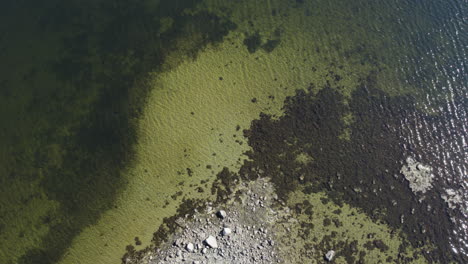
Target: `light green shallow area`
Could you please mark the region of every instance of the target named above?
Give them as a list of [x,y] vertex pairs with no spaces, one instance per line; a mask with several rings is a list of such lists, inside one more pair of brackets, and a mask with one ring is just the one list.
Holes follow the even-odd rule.
[[[98,223],[85,229],[74,241],[60,262],[64,264],[87,263],[118,263],[126,245],[132,244],[137,235],[144,244],[135,248],[140,249],[148,245],[154,232],[165,217],[173,215],[183,198],[210,198],[210,190],[200,193],[195,190],[202,180],[209,180],[207,187],[224,166],[236,171],[245,157],[243,152],[250,150],[242,133],[261,112],[280,116],[284,99],[294,94],[295,90],[307,88],[312,82],[316,90],[334,77],[326,75],[332,69],[343,78],[339,82],[344,94],[349,95],[354,87],[373,70],[375,66],[353,59],[346,60],[328,44],[331,39],[320,39],[327,33],[319,31],[324,29],[311,29],[314,17],[304,15],[304,9],[296,8],[286,1],[207,1],[196,10],[186,10],[196,13],[207,9],[217,14],[228,16],[239,27],[228,35],[220,45],[206,47],[195,59],[183,58],[183,63],[178,53],[170,54],[167,60],[168,71],[150,76],[148,82],[153,88],[139,123],[135,160],[123,174],[129,183],[116,202],[115,208],[104,213]],[[258,30],[264,41],[275,34],[275,29],[281,32],[281,43],[273,52],[267,53],[261,49],[251,55],[243,44],[245,33],[252,34]],[[272,16],[272,9],[277,9],[282,15]],[[182,41],[176,45],[191,45]],[[193,172],[190,177],[187,167]]]
[[[286,263],[322,263],[323,256],[330,250],[335,250],[336,256],[333,263],[358,263],[359,259],[365,263],[393,263],[399,256],[412,257],[414,253],[414,249],[410,245],[402,251],[400,247],[405,239],[397,233],[392,234],[391,229],[383,223],[376,223],[361,211],[346,204],[339,205],[329,200],[323,192],[305,194],[302,190],[298,190],[289,197],[287,204],[290,208],[301,208],[300,211],[295,210],[293,214],[294,220],[277,224],[277,233],[279,244],[278,248]],[[421,256],[407,263],[428,263],[425,259]],[[382,242],[380,248],[376,247],[374,241]],[[354,258],[353,260],[344,258],[345,254]]]

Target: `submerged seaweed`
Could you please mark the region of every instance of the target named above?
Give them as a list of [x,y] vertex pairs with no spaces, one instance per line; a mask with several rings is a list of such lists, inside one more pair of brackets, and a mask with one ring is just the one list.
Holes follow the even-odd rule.
[[[13,173],[18,177],[32,180],[41,177],[40,184],[47,198],[60,203],[60,209],[42,223],[49,226],[49,232],[42,240],[43,248],[34,248],[27,252],[19,259],[19,263],[53,263],[59,259],[72,240],[83,228],[96,222],[103,211],[110,209],[116,196],[126,183],[120,173],[133,157],[133,145],[136,140],[136,120],[145,104],[146,96],[150,88],[144,83],[147,73],[165,70],[161,68],[166,56],[179,47],[173,44],[178,41],[189,41],[180,52],[194,59],[199,51],[210,43],[217,44],[228,32],[236,27],[232,22],[207,12],[200,12],[196,14],[183,14],[183,10],[194,6],[199,1],[165,1],[155,5],[140,0],[129,3],[122,1],[91,1],[77,2],[49,1],[46,6],[35,9],[29,1],[23,4],[37,14],[42,34],[57,37],[62,44],[61,56],[48,65],[48,73],[60,81],[61,87],[41,87],[42,83],[36,83],[38,97],[29,107],[35,111],[43,126],[37,129],[32,140],[34,146],[14,146],[18,157],[33,151],[35,155],[31,162],[24,159],[17,161]],[[169,27],[162,22],[169,17],[174,21]],[[51,152],[51,145],[55,147],[59,151]]]
[[[408,182],[400,172],[406,153],[399,120],[411,113],[419,113],[412,98],[404,96],[390,97],[373,86],[373,75],[367,79],[363,81],[348,100],[335,88],[327,86],[315,94],[310,87],[307,91],[298,90],[294,96],[288,98],[285,103],[285,115],[277,119],[264,114],[257,120],[253,121],[251,127],[243,132],[253,150],[246,153],[250,159],[245,161],[238,173],[232,173],[226,167],[217,175],[217,179],[212,186],[212,193],[217,195],[216,204],[222,204],[228,196],[233,193],[233,188],[239,180],[254,180],[260,177],[270,177],[276,188],[279,200],[287,201],[290,194],[301,189],[307,194],[319,192],[325,192],[328,198],[338,205],[345,203],[360,209],[376,222],[383,222],[391,228],[393,233],[400,233],[416,250],[415,256],[401,255],[387,258],[387,262],[406,263],[419,259],[421,255],[430,262],[447,263],[455,261],[462,261],[463,256],[453,254],[450,248],[450,234],[454,227],[447,212],[448,208],[444,201],[435,194],[436,190],[428,190],[429,195],[422,199],[413,193]],[[183,204],[177,215],[165,219],[164,223],[154,235],[153,242],[156,248],[178,227],[173,224],[174,219],[194,212],[189,207],[198,207],[202,201],[196,206],[189,201]],[[365,259],[365,251],[358,251],[357,241],[341,242],[334,246],[349,263]],[[369,242],[363,246],[368,250],[377,249],[383,253],[389,248],[383,241],[373,238],[373,234],[368,234]],[[308,214],[314,218],[313,206],[307,201],[292,208],[299,214]],[[327,235],[317,245],[319,249],[326,250],[336,234]],[[314,226],[304,222],[301,226],[302,238],[306,239]],[[342,224],[336,219],[324,218],[323,226],[334,225],[338,227]],[[132,251],[128,253],[138,260],[148,249],[137,252]],[[342,116],[353,115],[353,123],[344,123]],[[350,130],[350,138],[342,138],[341,134],[346,128]],[[404,242],[400,247],[400,253],[405,252],[408,245]],[[313,250],[309,253],[316,257],[317,252]],[[323,199],[321,203],[328,203],[328,199]],[[340,214],[341,210],[336,210],[335,214]]]
[[[419,251],[430,261],[446,263],[458,260],[459,256],[452,254],[449,237],[454,227],[447,213],[447,206],[434,191],[423,200],[413,194],[408,183],[400,172],[405,157],[404,142],[400,120],[410,113],[418,112],[412,99],[407,97],[391,97],[374,88],[372,76],[357,88],[348,102],[334,88],[325,87],[316,94],[299,90],[296,95],[286,100],[285,115],[278,120],[265,115],[253,123],[251,129],[244,131],[253,150],[247,154],[251,159],[241,169],[240,175],[248,178],[252,176],[251,170],[260,170],[271,177],[277,188],[278,195],[284,199],[301,184],[310,183],[307,192],[325,191],[337,204],[344,202],[361,209],[375,220],[383,221],[396,231],[401,230],[415,248],[425,248]],[[343,121],[342,117],[350,112],[355,120],[349,125],[350,139],[340,138],[340,134],[347,126]],[[312,157],[312,161],[306,164],[297,162],[297,156],[303,154]]]

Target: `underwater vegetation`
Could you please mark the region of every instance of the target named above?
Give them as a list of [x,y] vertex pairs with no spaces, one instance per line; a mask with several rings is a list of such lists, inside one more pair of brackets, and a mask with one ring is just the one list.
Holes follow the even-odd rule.
[[[206,197],[217,195],[219,204],[232,192],[235,181],[270,176],[280,200],[324,194],[323,204],[349,205],[405,238],[401,250],[416,248],[416,257],[403,254],[396,259],[401,263],[423,259],[433,262],[467,262],[462,255],[453,254],[452,248],[464,249],[462,235],[455,238],[451,234],[467,218],[457,210],[462,200],[463,177],[456,178],[466,159],[465,147],[467,98],[466,89],[458,84],[466,80],[463,47],[466,37],[458,35],[466,8],[455,2],[361,1],[302,1],[134,0],[8,1],[0,9],[0,196],[0,263],[50,263],[74,261],[82,247],[70,249],[74,238],[83,241],[82,233],[92,230],[85,243],[94,251],[91,258],[104,252],[118,259],[120,245],[108,245],[103,238],[115,234],[113,225],[101,220],[109,211],[126,214],[129,208],[152,208],[161,214],[150,220],[159,223],[179,206],[178,214],[166,218],[154,236],[153,243],[158,246],[175,228],[174,219],[200,207]],[[432,166],[428,190],[424,195],[414,194],[401,171],[409,157]],[[312,205],[302,202],[291,207],[300,217],[312,219]],[[363,258],[355,253],[356,242],[344,246],[348,262]],[[149,238],[139,235],[125,242],[144,247]],[[367,248],[386,251],[387,243],[375,239]],[[300,232],[307,238],[312,229],[311,222],[303,222]],[[137,213],[114,221],[130,225]],[[143,196],[119,197],[129,189]],[[323,226],[339,226],[332,218],[323,220]],[[148,180],[147,186],[133,184],[133,180]],[[132,246],[126,249],[130,254],[142,254]],[[331,241],[329,237],[320,242],[323,249]],[[171,164],[167,170],[153,164]],[[181,132],[172,137],[172,128]],[[149,153],[155,156],[136,160]],[[449,198],[456,202],[447,204],[444,200]],[[166,145],[153,142],[172,141]],[[120,198],[128,204],[115,203]]]
[[[132,158],[132,145],[136,139],[135,131],[136,121],[144,105],[149,88],[144,82],[146,72],[159,70],[169,52],[175,48],[178,39],[196,35],[196,39],[183,51],[188,57],[195,58],[198,51],[209,43],[219,42],[236,25],[209,13],[191,15],[181,13],[184,9],[193,6],[198,1],[164,1],[159,3],[150,1],[49,1],[40,4],[34,1],[12,4],[9,8],[14,9],[29,8],[41,31],[38,35],[53,36],[61,48],[53,51],[59,55],[47,65],[45,71],[59,82],[55,84],[37,82],[34,96],[27,107],[36,111],[33,122],[41,124],[32,130],[30,141],[10,146],[15,149],[15,157],[22,157],[26,153],[34,153],[26,158],[17,158],[8,165],[10,182],[22,178],[26,181],[39,181],[40,189],[44,196],[59,203],[58,211],[52,211],[44,217],[43,224],[48,226],[48,232],[41,240],[39,248],[32,249],[19,258],[18,263],[52,263],[58,260],[73,238],[85,227],[94,223],[102,212],[110,208],[116,195],[126,183],[121,179],[120,172]],[[2,76],[3,84],[8,84],[8,76]],[[8,129],[13,131],[15,123]],[[33,70],[30,78],[35,79]]]

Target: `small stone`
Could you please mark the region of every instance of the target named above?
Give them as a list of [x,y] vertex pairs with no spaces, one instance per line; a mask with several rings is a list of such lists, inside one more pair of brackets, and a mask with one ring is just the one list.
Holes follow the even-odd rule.
[[186,250],[189,252],[193,252],[194,250],[194,244],[192,243],[188,243],[186,246]]
[[207,249],[205,248],[203,248],[201,252],[203,253],[201,254],[206,254],[207,253]]
[[221,211],[218,211],[216,215],[220,218],[222,219],[226,218],[227,215],[225,211],[223,210],[219,210]]
[[232,233],[231,229],[226,227],[227,228],[223,228],[222,232],[221,232],[223,236],[227,236],[231,234]]
[[218,246],[216,238],[210,235],[204,242],[211,248],[218,248]]
[[181,239],[178,239],[174,241],[173,245],[177,247],[180,247],[182,244],[183,243]]
[[331,261],[335,255],[335,251],[333,250],[331,250],[327,252],[325,256],[325,257],[327,261]]

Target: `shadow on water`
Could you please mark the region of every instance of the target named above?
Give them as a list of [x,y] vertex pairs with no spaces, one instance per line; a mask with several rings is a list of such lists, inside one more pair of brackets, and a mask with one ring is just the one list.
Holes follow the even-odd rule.
[[[18,263],[52,263],[57,261],[76,235],[85,227],[95,223],[103,211],[111,208],[113,200],[125,184],[120,172],[132,159],[132,147],[136,139],[136,121],[142,110],[146,96],[150,89],[144,82],[145,73],[160,70],[166,55],[176,49],[174,44],[177,40],[190,42],[181,52],[192,58],[207,44],[219,42],[235,25],[229,21],[208,13],[192,15],[182,14],[183,10],[194,6],[198,1],[120,1],[57,1],[51,0],[44,3],[33,1],[11,4],[10,10],[29,8],[31,13],[38,10],[34,17],[45,34],[58,34],[62,42],[61,57],[47,67],[63,85],[62,87],[44,87],[42,95],[29,106],[29,110],[39,112],[41,119],[49,125],[38,133],[32,165],[20,160],[15,166],[19,168],[26,167],[39,172],[44,176],[40,184],[48,198],[60,202],[60,212],[44,218],[43,223],[51,228],[42,241],[43,248],[31,249],[19,259]],[[60,166],[51,165],[47,145],[58,144],[63,149]],[[38,172],[28,174],[18,171],[14,177],[38,177]],[[57,131],[66,127],[71,133],[64,135]],[[162,17],[169,18],[173,23],[164,24]],[[23,150],[18,147],[14,150],[20,155]],[[41,92],[42,87],[36,87]]]

